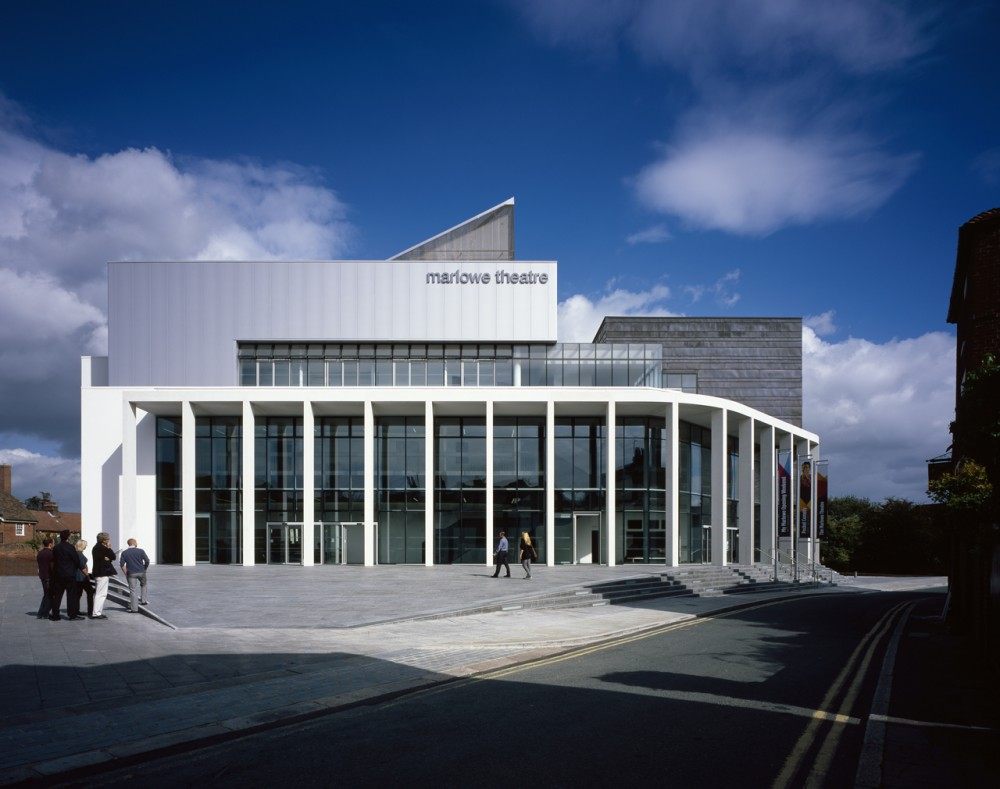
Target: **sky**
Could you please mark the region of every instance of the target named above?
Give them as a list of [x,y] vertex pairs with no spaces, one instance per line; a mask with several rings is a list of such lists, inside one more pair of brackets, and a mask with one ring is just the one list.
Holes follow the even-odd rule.
[[514,195],[518,258],[559,260],[560,339],[590,341],[602,315],[802,316],[805,426],[821,436],[821,455],[831,460],[831,494],[925,500],[925,460],[946,450],[954,404],[954,330],[945,320],[959,225],[1000,202],[1000,52],[995,43],[1000,7],[986,2],[749,0],[493,0],[437,3],[21,3],[5,7],[0,39],[0,460],[13,464],[14,493],[22,498],[47,489],[67,511],[79,508],[79,356],[106,353],[107,261],[126,259],[383,259]]

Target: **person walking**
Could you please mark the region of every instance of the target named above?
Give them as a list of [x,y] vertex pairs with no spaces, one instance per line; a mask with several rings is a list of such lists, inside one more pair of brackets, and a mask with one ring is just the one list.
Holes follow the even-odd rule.
[[495,556],[496,570],[492,577],[495,578],[499,577],[500,568],[502,564],[506,569],[506,578],[510,578],[510,569],[508,561],[508,554],[509,546],[505,531],[500,531],[499,535],[499,539]]
[[145,551],[137,546],[137,541],[131,537],[127,542],[129,547],[121,553],[119,564],[126,576],[130,592],[130,613],[138,613],[138,605],[148,605],[147,580],[147,571],[150,561]]
[[43,596],[37,614],[37,619],[49,618],[52,609],[51,590],[51,583],[53,556],[52,546],[53,542],[52,538],[47,537],[43,539],[43,547],[38,551],[36,558],[38,569],[38,575],[43,588]]
[[528,531],[523,531],[519,548],[519,557],[525,573],[524,579],[531,579],[531,565],[532,561],[537,561],[538,555]]
[[77,551],[78,567],[76,575],[77,586],[76,591],[76,607],[79,612],[79,602],[81,597],[85,592],[87,599],[87,615],[92,618],[93,614],[94,600],[94,589],[91,581],[86,550],[88,543],[85,539],[76,540],[75,547]]
[[97,542],[92,551],[93,564],[92,575],[95,585],[92,619],[108,619],[102,612],[107,598],[110,577],[117,575],[113,563],[116,558],[116,554],[110,547],[110,535],[104,531],[97,535]]
[[70,531],[66,528],[59,533],[60,541],[53,549],[53,573],[50,579],[50,587],[52,591],[52,603],[50,617],[51,621],[58,621],[60,617],[60,610],[64,592],[67,599],[67,618],[71,620],[83,619],[79,613],[79,595],[77,589],[76,574],[79,568],[78,552],[74,546],[69,543]]

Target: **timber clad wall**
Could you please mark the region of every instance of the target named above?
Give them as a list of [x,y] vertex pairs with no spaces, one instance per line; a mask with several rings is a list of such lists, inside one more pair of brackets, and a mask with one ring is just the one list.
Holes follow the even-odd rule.
[[802,425],[802,324],[800,318],[650,318],[605,317],[595,337],[594,342],[658,342],[664,347],[663,373],[695,373],[698,378],[697,393],[731,399],[798,426]]

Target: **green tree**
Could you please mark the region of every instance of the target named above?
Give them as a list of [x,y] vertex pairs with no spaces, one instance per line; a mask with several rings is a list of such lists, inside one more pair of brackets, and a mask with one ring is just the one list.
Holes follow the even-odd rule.
[[865,520],[875,506],[869,499],[852,496],[830,498],[828,504],[826,537],[823,543],[821,556],[824,564],[842,572],[852,571],[859,568],[856,563],[858,549]]

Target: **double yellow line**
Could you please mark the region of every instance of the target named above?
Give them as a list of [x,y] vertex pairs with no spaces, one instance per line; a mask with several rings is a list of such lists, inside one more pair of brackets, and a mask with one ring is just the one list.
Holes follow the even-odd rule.
[[[883,637],[893,625],[896,615],[906,616],[915,603],[904,601],[890,608],[864,636],[823,698],[818,711],[792,749],[773,785],[773,789],[786,789],[800,770],[809,751],[813,748],[820,729],[827,720],[832,722],[806,779],[796,785],[815,786],[821,785],[829,769],[844,729],[843,723],[847,722],[868,671],[871,662]],[[850,683],[836,713],[823,713],[843,691],[850,678]]]

